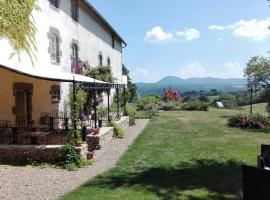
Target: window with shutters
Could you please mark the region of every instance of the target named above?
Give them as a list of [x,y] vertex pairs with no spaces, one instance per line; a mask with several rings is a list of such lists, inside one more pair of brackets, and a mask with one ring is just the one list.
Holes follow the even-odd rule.
[[101,66],[99,67],[103,66],[103,58],[102,53],[99,53],[98,58],[98,66]]
[[52,104],[56,104],[60,102],[61,98],[60,86],[58,85],[54,85],[52,86],[51,87],[51,96]]
[[79,9],[78,0],[71,0],[71,16],[74,21],[78,22],[79,14]]
[[50,46],[51,62],[54,64],[60,64],[60,40],[58,35],[53,33],[51,33],[50,40]]
[[71,65],[72,72],[74,72],[76,65],[79,59],[78,56],[78,45],[76,43],[72,43],[71,46],[72,50],[71,59],[71,63],[72,67]]

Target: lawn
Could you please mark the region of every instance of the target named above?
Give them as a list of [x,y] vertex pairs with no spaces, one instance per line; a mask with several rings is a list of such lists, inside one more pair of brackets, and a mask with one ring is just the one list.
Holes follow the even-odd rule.
[[[270,143],[270,136],[265,132],[252,131],[230,128],[226,127],[227,117],[239,112],[248,112],[248,106],[240,110],[222,110],[212,109],[208,112],[177,111],[171,112],[164,112],[158,117],[154,118],[121,159],[115,168],[91,180],[61,199],[70,200],[95,199],[99,200],[112,199],[124,199],[133,200],[144,199],[148,200],[161,199],[165,200],[170,199],[181,199],[198,200],[207,199],[211,200],[236,199],[241,199],[241,172],[240,165],[244,163],[252,165],[256,165],[256,159],[261,143]],[[263,112],[264,105],[256,105],[255,108]]]

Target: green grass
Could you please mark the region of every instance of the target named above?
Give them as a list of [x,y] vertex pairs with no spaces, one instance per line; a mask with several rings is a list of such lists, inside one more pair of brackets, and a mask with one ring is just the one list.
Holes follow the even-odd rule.
[[[270,135],[264,132],[254,132],[238,129],[228,128],[226,124],[228,117],[239,112],[248,112],[248,106],[240,110],[223,110],[211,109],[209,112],[185,111],[163,112],[159,117],[154,118],[121,159],[115,168],[91,180],[69,194],[61,198],[67,200],[100,199],[135,200],[141,199],[150,200],[160,199],[165,200],[170,199],[197,200],[207,199],[212,200],[227,200],[241,199],[241,190],[242,190],[240,165],[244,163],[252,165],[256,165],[256,159],[261,143],[270,143]],[[261,110],[263,106],[258,104],[255,109]]]

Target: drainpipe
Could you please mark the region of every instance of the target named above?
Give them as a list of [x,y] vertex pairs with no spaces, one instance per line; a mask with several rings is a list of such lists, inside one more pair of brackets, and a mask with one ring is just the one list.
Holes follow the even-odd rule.
[[[75,106],[76,102],[76,83],[73,75],[73,112],[72,110],[74,116],[74,112],[76,109],[76,104]],[[76,119],[73,119],[73,126],[74,130],[77,130],[76,121]]]

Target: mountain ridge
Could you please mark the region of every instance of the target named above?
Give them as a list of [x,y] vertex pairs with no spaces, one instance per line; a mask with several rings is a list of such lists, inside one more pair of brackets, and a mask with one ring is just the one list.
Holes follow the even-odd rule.
[[163,90],[170,87],[179,91],[184,92],[195,90],[195,91],[202,90],[208,91],[212,89],[216,89],[221,90],[226,92],[237,91],[246,89],[246,85],[247,83],[246,79],[236,78],[230,78],[226,79],[220,78],[207,77],[201,78],[194,78],[184,79],[174,76],[167,76],[156,82],[151,83],[147,83],[141,82],[135,83],[138,89],[138,94],[139,92],[140,96],[144,96],[150,93],[153,93],[161,96],[163,94]]

